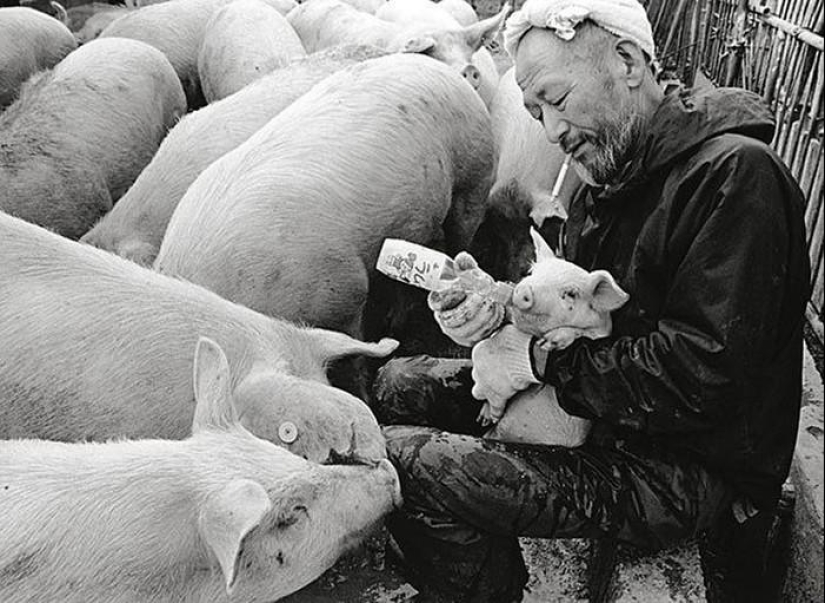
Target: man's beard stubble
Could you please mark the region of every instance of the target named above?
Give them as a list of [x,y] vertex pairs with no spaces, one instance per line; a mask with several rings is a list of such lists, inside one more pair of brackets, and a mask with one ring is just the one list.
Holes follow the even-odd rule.
[[638,149],[641,140],[644,121],[638,111],[632,105],[623,109],[614,121],[603,121],[595,135],[589,133],[585,134],[585,141],[590,142],[594,152],[585,164],[571,158],[571,164],[578,175],[586,184],[593,186],[616,185]]

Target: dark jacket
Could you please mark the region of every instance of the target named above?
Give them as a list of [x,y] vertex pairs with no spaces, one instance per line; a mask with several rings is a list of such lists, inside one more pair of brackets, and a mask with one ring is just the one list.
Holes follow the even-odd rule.
[[624,184],[607,190],[588,189],[572,203],[566,256],[589,270],[608,268],[631,297],[628,305],[614,313],[613,336],[599,341],[581,339],[565,350],[549,355],[545,378],[557,387],[561,406],[572,414],[592,418],[616,433],[627,433],[696,458],[731,480],[732,488],[762,508],[771,508],[789,471],[797,432],[801,391],[804,308],[810,292],[810,272],[803,217],[804,199],[791,173],[768,145],[774,132],[772,117],[756,95],[737,88],[694,92],[679,90],[667,96],[653,117],[648,134]]

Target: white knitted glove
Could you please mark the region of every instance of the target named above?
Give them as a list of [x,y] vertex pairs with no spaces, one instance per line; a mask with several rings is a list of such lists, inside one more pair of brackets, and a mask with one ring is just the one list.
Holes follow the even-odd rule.
[[[505,306],[475,293],[467,293],[459,288],[452,288],[439,292],[431,292],[428,297],[428,306],[433,310],[435,319],[444,334],[460,345],[470,347],[487,337],[501,325],[505,316]],[[455,258],[456,267],[461,271],[474,270],[486,275],[479,267],[475,259],[469,253],[461,252]]]
[[508,401],[518,392],[539,381],[534,374],[530,357],[531,335],[524,333],[511,324],[507,324],[490,337],[475,345],[472,352],[473,367],[471,372],[474,383],[472,394],[474,398],[488,401],[479,416],[479,420],[484,424],[498,421],[504,413]]

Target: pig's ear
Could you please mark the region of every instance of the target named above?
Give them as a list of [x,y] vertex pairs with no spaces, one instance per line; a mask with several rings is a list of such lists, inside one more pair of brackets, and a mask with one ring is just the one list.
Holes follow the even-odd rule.
[[385,357],[392,353],[398,346],[399,342],[390,338],[384,338],[375,344],[361,341],[342,333],[325,329],[311,328],[306,330],[314,340],[317,350],[318,357],[321,362],[325,362],[351,355],[362,355],[370,357]]
[[200,337],[195,350],[193,374],[194,379],[193,384],[196,405],[192,429],[193,433],[206,429],[212,428],[225,429],[238,423],[237,414],[232,401],[230,391],[231,377],[227,359],[223,351],[217,343],[205,337]]
[[589,285],[588,289],[591,295],[591,304],[596,311],[603,312],[608,312],[617,309],[625,304],[629,298],[628,294],[620,288],[611,274],[604,270],[597,270],[590,273],[589,278]]
[[537,263],[556,258],[555,254],[550,246],[546,242],[537,230],[531,226],[530,231],[530,235],[533,242],[536,258],[536,263]]
[[232,481],[219,491],[210,494],[200,508],[198,524],[201,535],[218,560],[224,577],[227,594],[231,594],[237,578],[240,559],[242,553],[244,540],[251,530],[255,528],[272,508],[272,503],[264,488],[257,482],[247,479],[238,479]]
[[426,36],[416,36],[406,40],[401,48],[400,52],[407,53],[426,53],[436,46],[436,41],[432,37]]
[[467,44],[473,51],[477,51],[481,46],[488,43],[494,39],[502,26],[511,8],[510,4],[507,2],[498,14],[468,26],[464,27],[464,34]]

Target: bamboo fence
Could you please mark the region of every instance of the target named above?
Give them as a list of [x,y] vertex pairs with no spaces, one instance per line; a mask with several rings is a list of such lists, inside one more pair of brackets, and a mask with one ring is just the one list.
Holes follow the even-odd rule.
[[743,87],[758,93],[768,103],[776,118],[777,130],[772,145],[791,169],[806,197],[805,217],[812,270],[812,295],[807,312],[809,322],[822,343],[823,333],[823,123],[823,0],[651,0],[645,5],[654,30],[660,62],[664,70],[689,85],[713,85]]

